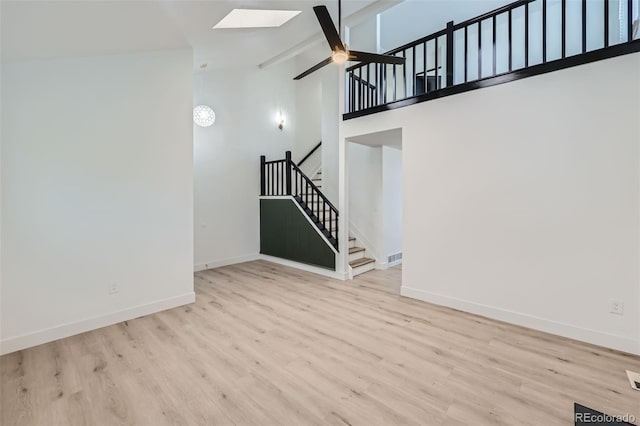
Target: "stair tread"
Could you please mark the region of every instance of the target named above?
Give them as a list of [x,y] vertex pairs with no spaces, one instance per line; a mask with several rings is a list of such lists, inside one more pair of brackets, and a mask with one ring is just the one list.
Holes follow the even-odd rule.
[[349,241],[354,241],[357,239],[354,237],[349,237]]
[[349,265],[353,268],[354,268],[365,265],[375,262],[375,260],[370,258],[362,258],[354,260],[349,262]]
[[365,249],[361,247],[353,247],[349,248],[349,254],[351,254],[359,252],[366,250]]

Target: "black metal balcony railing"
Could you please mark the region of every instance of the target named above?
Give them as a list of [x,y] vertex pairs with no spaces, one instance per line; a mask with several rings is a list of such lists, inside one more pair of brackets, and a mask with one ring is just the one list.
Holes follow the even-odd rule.
[[433,99],[629,53],[640,51],[640,36],[638,28],[638,0],[521,0],[458,24],[449,21],[446,28],[385,53],[406,58],[405,65],[392,65],[367,63],[346,68],[346,100],[344,120],[409,105]]

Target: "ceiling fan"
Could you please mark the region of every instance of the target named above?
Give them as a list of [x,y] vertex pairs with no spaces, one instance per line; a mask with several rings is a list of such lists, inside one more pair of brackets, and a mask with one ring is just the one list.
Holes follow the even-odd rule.
[[[299,80],[325,66],[333,62],[341,64],[347,61],[357,61],[367,63],[374,63],[393,64],[400,65],[405,63],[405,58],[395,56],[349,50],[342,41],[338,32],[325,5],[312,7],[332,51],[331,56],[295,77],[294,80]],[[339,27],[341,18],[341,2],[339,0],[338,4],[339,10]]]

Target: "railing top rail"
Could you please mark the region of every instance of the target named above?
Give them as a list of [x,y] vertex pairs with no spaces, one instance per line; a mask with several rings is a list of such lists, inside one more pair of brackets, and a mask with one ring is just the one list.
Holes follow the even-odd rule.
[[338,215],[338,210],[326,197],[313,182],[310,178],[308,178],[293,162],[292,164],[292,168],[298,172],[299,172],[302,177],[318,194],[329,207]]
[[[386,55],[393,55],[404,50],[406,50],[413,47],[436,38],[446,35],[446,29],[443,29],[408,43],[399,47],[383,53]],[[368,65],[368,63],[359,63],[346,68],[347,72],[355,69],[363,67]],[[528,0],[533,1],[535,0]]]
[[283,159],[280,159],[282,160],[277,160],[265,161],[265,164],[269,164],[276,163],[284,162],[287,160]]
[[537,0],[518,0],[518,1],[511,3],[478,16],[454,25],[454,31],[477,23],[484,20],[520,7]]
[[300,166],[322,145],[322,141],[320,141],[309,153],[297,163],[297,166]]
[[406,50],[415,46],[439,37],[446,35],[446,29],[443,29],[413,41],[384,53],[384,54],[388,55],[392,55],[399,52]]

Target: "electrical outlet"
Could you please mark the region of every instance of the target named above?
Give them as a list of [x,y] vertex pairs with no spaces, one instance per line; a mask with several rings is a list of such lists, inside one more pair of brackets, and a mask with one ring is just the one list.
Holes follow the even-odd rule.
[[119,292],[119,288],[118,283],[114,283],[116,282],[109,284],[108,289],[108,294],[112,295],[115,294]]
[[610,311],[612,314],[623,315],[624,313],[624,303],[621,301],[612,299],[610,302]]

